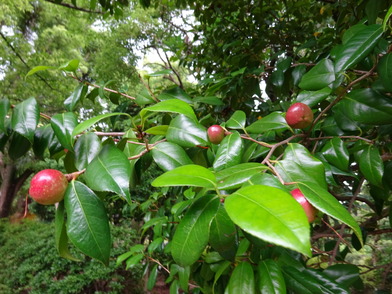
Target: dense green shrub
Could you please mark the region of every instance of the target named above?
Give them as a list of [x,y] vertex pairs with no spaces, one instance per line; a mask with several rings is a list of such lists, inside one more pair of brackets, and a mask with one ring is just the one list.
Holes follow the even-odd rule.
[[131,271],[127,271],[122,267],[116,267],[115,257],[122,253],[131,246],[135,236],[134,230],[124,226],[112,226],[113,242],[112,258],[108,267],[95,260],[83,257],[76,252],[71,253],[80,258],[81,262],[70,261],[59,257],[54,241],[54,228],[53,224],[36,221],[24,221],[17,224],[10,224],[6,222],[0,222],[0,256],[5,257],[0,259],[0,294],[29,293],[33,294],[52,293],[60,293],[64,294],[71,293],[142,293],[142,288],[140,283],[141,273],[140,267],[134,267]]

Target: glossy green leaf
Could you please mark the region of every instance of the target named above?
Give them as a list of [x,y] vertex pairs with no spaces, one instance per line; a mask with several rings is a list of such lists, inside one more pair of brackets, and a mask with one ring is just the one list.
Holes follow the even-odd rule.
[[392,14],[392,6],[389,7],[391,8],[389,8],[387,13],[384,18],[383,23],[383,31],[386,31],[388,21],[390,18]]
[[250,163],[244,163],[233,166],[226,169],[221,170],[216,173],[218,184],[218,189],[222,190],[229,189],[234,189],[238,188],[245,182],[250,179],[253,175],[258,174],[269,168],[259,163],[248,162]]
[[189,209],[177,227],[171,243],[171,251],[174,261],[182,266],[187,266],[191,265],[198,260],[198,259],[208,243],[210,230],[210,225],[217,211],[220,202],[218,198],[214,196],[203,196],[195,201]]
[[221,98],[214,96],[206,96],[204,97],[195,97],[193,100],[193,102],[198,102],[207,104],[212,105],[219,106],[224,105],[224,104],[221,99]]
[[246,115],[243,111],[239,110],[238,110],[234,112],[234,113],[226,123],[225,125],[227,128],[234,129],[242,129],[245,127],[246,121]]
[[228,215],[224,207],[225,206],[220,205],[218,209],[217,213],[212,221],[211,226],[210,236],[209,243],[221,256],[228,260],[234,260],[236,253],[237,248],[236,239],[236,228],[234,224]]
[[168,171],[180,166],[192,164],[193,163],[183,148],[176,144],[169,142],[163,142],[156,145],[152,150],[152,155],[154,160],[161,169],[165,171]]
[[277,188],[267,186],[256,185],[244,187],[240,189],[225,199],[225,207],[228,214],[235,224],[236,224],[245,231],[265,241],[297,251],[307,256],[311,256],[310,245],[310,230],[307,218],[302,208],[296,200],[289,194]]
[[360,280],[360,272],[358,267],[352,264],[336,264],[331,266],[330,266],[323,271],[323,274],[327,276],[331,279],[335,281],[340,285],[348,289]]
[[391,84],[392,78],[392,53],[387,53],[389,54],[384,55],[380,60],[377,68],[382,84],[384,87],[388,92],[392,92],[392,82]]
[[161,175],[152,182],[152,185],[156,187],[173,186],[190,186],[203,187],[209,189],[216,189],[216,178],[214,174],[208,169],[198,165],[184,165],[186,166],[181,166],[167,172]]
[[158,272],[158,264],[155,264],[152,268],[149,273],[147,284],[147,288],[150,292],[153,289],[156,283]]
[[303,76],[306,72],[306,65],[299,65],[293,68],[291,76],[292,74],[293,84],[294,86],[298,86]]
[[349,292],[327,276],[320,272],[316,272],[315,270],[306,269],[300,270],[296,268],[292,267],[284,267],[283,270],[286,282],[286,287],[295,293],[308,294],[349,294]]
[[56,69],[55,67],[51,66],[37,66],[33,68],[26,74],[26,78],[27,77],[34,74],[39,71],[42,71],[50,69]]
[[235,132],[224,138],[220,144],[216,153],[215,159],[213,163],[214,170],[217,171],[231,167],[236,165],[240,163],[243,154],[244,146],[241,138],[239,133]]
[[392,101],[384,96],[376,92],[370,88],[365,88],[363,89],[357,89],[352,91],[341,101],[334,107],[337,108],[343,113],[350,119],[356,122],[365,124],[376,125],[392,124]]
[[344,143],[340,138],[336,137],[332,139],[327,141],[326,145],[323,147],[322,152],[325,159],[331,164],[340,169],[344,171],[348,171],[349,163],[349,153]]
[[258,134],[263,133],[274,130],[284,130],[289,128],[282,113],[280,112],[273,112],[268,115],[256,121],[247,127],[246,130],[247,132],[252,133]]
[[129,114],[125,113],[113,112],[115,113],[108,113],[95,116],[89,119],[84,121],[76,126],[73,131],[71,136],[75,136],[83,132],[91,127],[100,121],[109,117],[122,115],[130,117]]
[[78,59],[74,59],[67,62],[67,63],[63,65],[58,68],[60,70],[71,72],[75,72],[78,69],[80,61]]
[[258,267],[259,283],[260,293],[271,294],[286,294],[286,287],[283,275],[279,266],[275,261],[271,259],[267,259],[259,263]]
[[183,147],[193,147],[197,145],[204,146],[208,145],[207,130],[201,124],[185,115],[179,115],[171,121],[168,129],[166,135],[168,141],[179,145]]
[[325,58],[320,61],[310,70],[305,74],[303,76],[299,85],[300,88],[306,90],[315,91],[320,90],[326,87],[335,81],[335,72],[333,62],[329,59]]
[[18,133],[14,132],[9,140],[9,142],[8,153],[12,160],[16,160],[23,156],[24,155],[29,151],[31,146],[31,142],[25,137],[23,136]]
[[74,141],[72,132],[77,125],[78,124],[77,119],[74,113],[70,112],[65,112],[67,113],[60,113],[53,116],[51,120],[51,124],[55,134],[59,141],[63,147],[69,150],[73,150],[73,141]]
[[12,115],[11,124],[12,129],[28,139],[31,143],[33,140],[34,132],[37,126],[39,119],[40,112],[39,110],[39,106],[35,98],[30,98],[18,104],[14,107]]
[[158,97],[158,99],[162,101],[174,99],[180,100],[185,102],[189,104],[192,103],[192,99],[190,97],[184,90],[179,87],[174,87],[164,90]]
[[11,107],[9,100],[5,98],[1,99],[0,100],[0,131],[6,132],[5,122],[9,111]]
[[355,33],[347,42],[343,44],[338,52],[337,52],[335,60],[335,72],[339,73],[353,67],[366,57],[376,45],[378,41],[381,37],[383,32],[381,25],[371,25],[363,28]]
[[305,181],[317,183],[321,187],[326,189],[327,185],[325,177],[325,171],[323,163],[312,155],[303,145],[295,143],[290,143],[285,150],[283,160],[278,161],[276,165],[276,169],[285,182],[297,182],[307,180]]
[[56,209],[55,218],[55,241],[57,250],[60,256],[67,259],[75,261],[80,261],[80,260],[74,257],[70,252],[68,246],[68,236],[66,231],[66,227],[65,220],[66,222],[65,214],[64,201],[60,201]]
[[73,93],[64,101],[64,105],[67,110],[68,111],[72,112],[75,108],[79,102],[81,102],[86,95],[88,88],[89,87],[81,83],[79,84],[78,84]]
[[290,191],[287,186],[283,185],[276,176],[274,176],[268,173],[259,173],[261,174],[256,174],[251,177],[247,182],[243,184],[243,187],[251,185],[263,185],[277,188],[286,192],[289,193]]
[[372,145],[368,145],[364,150],[360,151],[357,155],[357,159],[359,166],[361,172],[370,183],[379,187],[382,187],[382,179],[384,171],[384,167],[382,159],[380,153],[378,149]]
[[153,103],[154,101],[153,97],[152,97],[150,92],[145,88],[143,90],[136,95],[136,99],[135,100],[136,104],[142,106],[144,105]]
[[147,107],[141,110],[140,114],[143,118],[148,111],[155,112],[165,112],[182,114],[190,118],[195,121],[197,121],[196,115],[195,114],[191,106],[187,103],[181,100],[177,99],[170,99],[168,100],[162,101],[156,104],[149,107]]
[[64,201],[67,214],[67,234],[72,243],[81,251],[85,254],[102,262],[107,265],[109,261],[111,246],[111,239],[109,223],[104,204],[87,186],[80,182],[76,181],[71,181],[66,191]]
[[255,293],[255,279],[253,269],[249,263],[244,261],[240,263],[236,266],[231,275],[229,282],[225,291],[225,294],[235,294],[244,293],[251,294]]
[[98,155],[90,163],[86,168],[85,177],[87,185],[92,189],[96,191],[109,191],[121,196],[130,204],[130,199],[129,184],[131,173],[131,167],[128,159],[125,154],[112,144],[108,144],[103,147]]
[[354,232],[362,244],[362,234],[359,226],[353,217],[343,205],[333,196],[325,189],[312,182],[302,181],[304,182],[298,182],[297,185],[308,201],[316,208],[322,212],[344,223],[350,227]]
[[158,125],[160,126],[155,126],[150,128],[146,130],[145,129],[145,133],[153,135],[159,135],[166,136],[167,132],[167,131],[169,127],[168,125]]
[[295,101],[300,102],[306,104],[310,107],[312,108],[316,106],[319,103],[328,98],[332,91],[328,86],[317,91],[301,91],[297,97]]
[[96,134],[92,133],[85,133],[77,139],[74,147],[75,157],[75,166],[78,170],[82,170],[86,168],[91,161],[98,155],[101,149],[101,140]]

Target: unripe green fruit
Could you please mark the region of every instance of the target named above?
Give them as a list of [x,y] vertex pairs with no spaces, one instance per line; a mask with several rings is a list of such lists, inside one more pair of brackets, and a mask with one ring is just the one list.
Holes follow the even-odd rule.
[[208,137],[210,142],[214,144],[220,144],[220,143],[223,139],[225,136],[225,131],[221,126],[217,125],[213,125],[209,127],[207,131]]
[[298,102],[290,106],[286,113],[286,117],[285,117],[287,124],[291,127],[295,129],[303,129],[307,127],[313,122],[313,117],[314,119],[313,113],[309,106],[303,103]]
[[68,185],[68,181],[63,173],[57,170],[51,169],[46,169],[37,173],[32,179],[30,183],[29,194],[36,202],[45,205],[49,205],[54,204],[61,201],[64,197],[65,191]]
[[304,196],[300,189],[295,189],[290,192],[291,194],[303,208],[307,216],[309,223],[312,223],[315,219],[317,214],[317,210],[310,204]]

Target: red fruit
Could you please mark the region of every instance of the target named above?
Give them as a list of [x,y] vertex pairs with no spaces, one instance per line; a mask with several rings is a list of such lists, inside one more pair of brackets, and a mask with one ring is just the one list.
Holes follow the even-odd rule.
[[290,192],[291,194],[303,208],[308,218],[309,223],[311,223],[315,220],[317,212],[316,208],[313,207],[307,200],[304,196],[300,189],[295,189]]
[[61,201],[64,197],[65,191],[67,187],[68,183],[67,179],[63,173],[57,170],[51,169],[46,169],[37,173],[32,179],[30,183],[29,194],[35,201],[39,203],[44,205],[48,205],[56,203]]
[[211,143],[215,144],[219,144],[223,139],[225,136],[225,130],[219,125],[213,125],[209,127],[207,131],[208,137]]
[[305,104],[301,103],[294,103],[294,104],[290,106],[286,113],[286,121],[289,126],[295,129],[303,129],[310,125],[312,123],[313,119],[313,113],[309,106]]

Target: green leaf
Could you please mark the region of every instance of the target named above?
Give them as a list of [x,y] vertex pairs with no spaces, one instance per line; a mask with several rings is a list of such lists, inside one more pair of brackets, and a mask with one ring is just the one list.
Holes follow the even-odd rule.
[[179,87],[172,87],[174,88],[167,89],[162,92],[158,97],[158,99],[162,101],[174,99],[177,100],[177,99],[185,102],[188,104],[192,103],[192,99],[190,97],[184,90]]
[[234,189],[238,188],[245,182],[250,179],[253,175],[257,174],[261,174],[262,170],[263,171],[269,168],[259,163],[248,162],[250,163],[244,163],[236,165],[220,171],[216,173],[217,180],[218,184],[218,189],[222,190],[229,189]]
[[325,87],[320,90],[316,91],[301,91],[297,97],[295,101],[300,102],[306,104],[311,108],[315,107],[317,104],[328,98],[332,91],[330,87]]
[[100,199],[87,186],[80,182],[75,181],[71,181],[66,191],[64,201],[67,214],[67,234],[72,243],[81,251],[85,254],[102,262],[102,263],[107,265],[109,261],[111,245],[111,240],[109,222],[104,205]]
[[167,132],[167,131],[169,127],[168,125],[158,125],[160,126],[155,126],[150,128],[146,130],[145,129],[145,133],[153,135],[159,135],[166,136]]
[[155,264],[150,271],[147,283],[147,288],[150,292],[153,289],[156,283],[158,272],[158,264]]
[[228,260],[234,261],[236,253],[237,247],[236,232],[236,228],[234,224],[228,215],[223,205],[220,205],[218,209],[217,213],[211,223],[209,242],[213,249],[217,251],[221,256]]
[[68,236],[66,231],[65,218],[65,214],[64,201],[60,201],[56,209],[55,218],[55,240],[57,249],[60,256],[67,259],[75,261],[80,261],[80,260],[74,257],[70,252],[68,246]]
[[332,139],[327,141],[326,145],[323,147],[322,152],[325,159],[330,163],[341,170],[346,171],[348,171],[349,163],[349,153],[344,143],[340,138],[336,137]]
[[340,50],[336,53],[335,64],[335,72],[337,73],[342,72],[348,69],[353,67],[366,57],[376,45],[378,41],[381,37],[383,32],[382,27],[376,24],[374,25],[367,26],[362,29],[358,31],[345,43],[341,46]]
[[313,182],[323,188],[327,189],[327,185],[325,177],[325,171],[323,163],[312,155],[303,145],[295,143],[290,143],[285,150],[283,160],[278,161],[276,165],[277,172],[278,172],[285,182],[299,182],[305,180],[309,182]]
[[75,144],[74,148],[75,156],[75,166],[79,171],[85,169],[88,165],[99,153],[101,149],[101,140],[96,134],[92,133],[86,133],[79,137]]
[[183,147],[193,147],[197,145],[204,146],[208,144],[207,132],[204,126],[201,125],[201,124],[185,115],[179,115],[172,120],[167,131],[166,136],[168,141],[179,145]]
[[241,262],[235,268],[231,275],[229,282],[225,291],[225,294],[235,294],[244,293],[251,294],[255,293],[255,281],[253,269],[251,265],[247,262]]
[[136,104],[141,106],[155,102],[149,91],[145,88],[140,92],[138,93],[135,100]]
[[300,88],[306,90],[315,91],[320,90],[326,87],[335,81],[335,74],[333,62],[330,60],[325,58],[320,61],[308,72],[304,74],[299,85]]
[[283,270],[286,282],[286,287],[290,290],[295,293],[308,294],[350,294],[347,290],[341,287],[338,283],[333,280],[328,278],[328,276],[314,270],[310,270],[306,269],[300,270],[296,268],[292,267],[284,267]]
[[245,231],[261,239],[299,252],[307,256],[311,256],[310,245],[310,229],[308,221],[303,209],[297,201],[289,194],[277,188],[267,186],[255,185],[242,188],[226,198],[225,203],[226,210],[233,222]]
[[209,170],[201,166],[197,165],[184,165],[186,166],[181,166],[169,171],[168,171],[157,178],[151,184],[156,187],[175,186],[190,186],[203,187],[209,189],[216,189],[216,179],[214,174]]
[[75,114],[71,112],[66,112],[68,113],[64,113],[56,114],[52,117],[51,122],[52,127],[56,136],[63,147],[69,150],[73,150],[73,135],[72,133],[74,129],[78,123]]
[[221,99],[215,96],[207,96],[203,97],[195,97],[193,100],[193,102],[197,102],[204,103],[210,105],[219,106],[224,105],[224,104]]
[[1,99],[0,100],[0,131],[5,132],[6,132],[6,126],[5,122],[9,111],[11,107],[9,100],[5,98]]
[[57,69],[69,72],[74,72],[78,69],[79,65],[79,61],[78,59],[75,59],[71,60],[62,66],[61,66]]
[[341,285],[347,289],[359,281],[361,280],[360,275],[359,268],[356,266],[352,264],[337,264],[330,266],[323,271],[323,274],[327,276],[338,284]]
[[32,97],[18,104],[14,107],[12,115],[11,124],[12,129],[29,140],[32,144],[34,133],[38,123],[40,113],[38,104],[36,100]]
[[377,68],[382,84],[384,87],[388,92],[392,92],[392,86],[391,82],[392,78],[392,53],[388,53],[381,58],[378,64]]
[[225,126],[231,129],[244,129],[246,121],[246,115],[243,111],[239,110],[238,110],[234,112],[234,113],[226,123]]
[[171,251],[174,261],[182,266],[188,266],[196,262],[205,248],[209,240],[210,224],[216,213],[220,202],[218,198],[214,196],[203,196],[195,201],[189,209],[175,231],[171,244]]
[[56,69],[55,67],[51,66],[37,66],[33,68],[26,74],[26,78],[31,75],[37,73],[35,72],[51,69]]
[[384,167],[382,159],[379,150],[375,147],[369,144],[365,149],[359,152],[356,157],[359,164],[360,171],[370,183],[379,187],[383,187],[382,183],[382,179],[384,171]]
[[86,95],[88,88],[89,87],[83,84],[78,84],[75,89],[73,93],[64,101],[64,105],[67,110],[67,111],[72,112],[75,108],[78,103],[83,100],[83,99]]
[[18,159],[24,155],[29,151],[31,146],[31,142],[25,137],[19,134],[20,133],[13,132],[10,141],[8,149],[8,152],[11,158],[11,159],[16,160]]
[[389,8],[387,13],[384,18],[383,23],[383,31],[386,31],[387,23],[392,14],[392,6],[391,4],[390,8]]
[[361,243],[363,243],[362,238],[362,234],[359,226],[353,217],[341,203],[325,189],[312,182],[301,181],[297,183],[297,185],[306,198],[315,208],[328,215],[344,223],[354,230],[354,232],[357,236]]
[[98,155],[91,162],[87,167],[85,173],[86,184],[92,189],[98,191],[109,191],[121,196],[130,204],[130,200],[129,184],[131,173],[131,167],[128,159],[125,154],[112,144],[107,144],[102,149]]
[[156,145],[152,150],[152,155],[154,160],[161,169],[165,171],[168,171],[180,166],[191,164],[193,163],[192,161],[186,153],[184,149],[178,145],[170,142],[163,142]]
[[109,117],[122,115],[127,116],[130,118],[132,117],[129,114],[125,113],[113,112],[115,113],[108,113],[99,115],[91,118],[81,123],[75,127],[72,133],[72,136],[75,136],[90,128],[92,126],[100,121]]
[[147,107],[141,110],[140,114],[143,118],[148,111],[155,112],[162,112],[177,113],[182,114],[190,118],[195,121],[197,121],[197,118],[191,106],[187,103],[181,100],[177,99],[172,99],[163,101],[149,107]]
[[234,166],[240,163],[243,154],[244,146],[241,138],[239,132],[234,132],[224,138],[220,144],[216,153],[215,159],[213,163],[214,170],[217,171]]
[[258,268],[260,293],[273,294],[286,294],[286,286],[283,275],[279,266],[275,261],[271,259],[267,259],[259,263]]
[[348,118],[355,122],[360,123],[372,125],[383,125],[392,123],[392,104],[391,100],[369,88],[362,89],[357,89],[352,91],[341,101],[335,106],[340,112],[345,114]]
[[256,121],[247,127],[246,130],[247,132],[252,133],[258,134],[274,130],[278,131],[279,130],[284,130],[289,128],[282,113],[280,112],[273,112],[268,115]]

